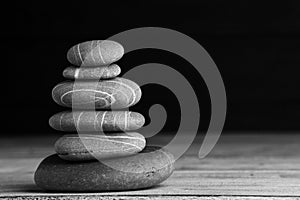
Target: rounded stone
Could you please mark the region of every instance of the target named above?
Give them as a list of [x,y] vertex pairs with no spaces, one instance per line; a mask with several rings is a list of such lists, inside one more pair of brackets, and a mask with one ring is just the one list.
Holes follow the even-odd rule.
[[142,127],[145,122],[145,118],[140,113],[128,111],[72,111],[74,112],[68,111],[64,111],[54,115],[49,119],[49,123],[51,127],[57,130],[62,131],[83,131],[81,132],[90,131],[129,131],[136,130]]
[[70,67],[66,68],[63,72],[63,76],[66,78],[73,79],[80,79],[84,80],[95,79],[99,80],[100,79],[108,79],[116,77],[121,73],[121,69],[118,65],[114,64],[112,64],[112,65],[100,67],[90,68],[82,68]]
[[124,54],[124,49],[121,44],[118,43],[114,41],[106,40],[92,40],[94,41],[89,41],[81,43],[78,44],[70,48],[67,53],[67,58],[69,62],[77,66],[88,67],[95,67],[103,65],[108,65],[120,59]]
[[123,78],[116,78],[114,79],[98,81],[87,81],[65,82],[61,83],[54,87],[52,91],[52,96],[55,102],[62,106],[77,108],[82,109],[92,109],[96,108],[101,109],[120,109],[129,107],[135,104],[140,100],[141,96],[141,89],[137,84],[130,80]]
[[57,140],[55,144],[55,151],[62,159],[72,161],[82,161],[100,159],[104,159],[118,157],[127,156],[135,154],[141,151],[145,148],[146,142],[144,136],[138,133],[131,132],[133,133],[117,133],[106,135],[102,133],[96,134],[73,134],[65,135]]
[[143,151],[135,155],[105,160],[105,162],[94,161],[86,162],[75,162],[65,161],[55,154],[48,157],[43,160],[35,172],[34,179],[37,186],[45,190],[54,191],[86,192],[89,191],[99,192],[104,191],[115,191],[139,189],[144,188],[148,188],[156,185],[167,179],[172,173],[174,169],[174,157],[168,151],[154,147],[146,147]]

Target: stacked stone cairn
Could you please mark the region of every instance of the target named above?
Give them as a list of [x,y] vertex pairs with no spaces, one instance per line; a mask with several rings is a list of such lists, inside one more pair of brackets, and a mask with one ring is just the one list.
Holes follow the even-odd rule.
[[124,53],[123,47],[117,42],[106,40],[95,40],[78,44],[72,47],[67,54],[68,61],[77,67],[68,67],[63,72],[64,77],[73,80],[61,83],[54,87],[52,94],[54,101],[61,106],[72,108],[72,110],[59,113],[50,118],[49,123],[52,128],[60,131],[77,133],[64,135],[55,142],[55,149],[56,153],[44,159],[37,168],[34,179],[37,186],[45,190],[54,191],[109,191],[128,190],[152,187],[167,179],[172,173],[174,169],[174,157],[165,149],[153,146],[146,146],[146,140],[142,134],[131,132],[143,127],[145,120],[142,114],[125,110],[139,102],[142,93],[139,86],[132,81],[124,78],[117,77],[121,71],[120,67],[113,63],[121,58]]

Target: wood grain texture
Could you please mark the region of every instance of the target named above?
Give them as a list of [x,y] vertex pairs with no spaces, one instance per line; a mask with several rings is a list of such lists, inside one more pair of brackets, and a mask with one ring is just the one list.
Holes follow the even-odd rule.
[[100,81],[87,81],[65,82],[59,84],[54,87],[52,91],[52,96],[54,101],[61,106],[78,108],[81,109],[91,109],[95,108],[102,109],[110,109],[108,108],[118,109],[127,108],[131,106],[136,104],[140,99],[142,94],[140,88],[137,84],[130,80],[123,78],[115,78],[115,79]]
[[[300,197],[300,136],[296,134],[285,134],[277,135],[267,134],[241,135],[237,134],[235,135],[223,135],[209,156],[200,161],[196,156],[203,138],[196,138],[195,142],[190,148],[175,164],[176,170],[170,178],[157,187],[145,190],[141,190],[122,192],[98,193],[46,193],[37,188],[34,184],[33,179],[33,174],[37,166],[44,157],[53,153],[53,147],[56,137],[23,138],[22,140],[12,139],[2,139],[0,142],[0,196],[5,197],[10,196],[15,198],[18,197],[44,199],[50,198],[73,199],[90,199],[94,198],[103,199],[125,199],[129,198],[134,199],[198,199],[295,199]],[[152,144],[156,144],[164,143],[170,139],[168,136],[162,136],[149,142]]]
[[84,132],[93,131],[129,131],[136,130],[142,127],[145,122],[145,118],[140,114],[136,112],[126,111],[72,111],[74,112],[68,111],[64,111],[66,112],[61,112],[54,115],[49,119],[49,123],[51,127],[57,130],[62,131],[80,131]]
[[106,40],[92,40],[94,41],[89,41],[85,42],[75,45],[71,48],[69,50],[67,53],[67,58],[69,62],[77,66],[88,67],[97,67],[103,65],[108,65],[118,60],[122,57],[124,53],[124,49],[121,44],[118,43],[114,41]]
[[63,75],[65,78],[82,80],[99,79],[108,79],[116,77],[121,73],[121,69],[118,65],[114,64],[107,66],[96,67],[92,68],[85,68],[79,67],[81,68],[72,67],[68,67],[63,71]]

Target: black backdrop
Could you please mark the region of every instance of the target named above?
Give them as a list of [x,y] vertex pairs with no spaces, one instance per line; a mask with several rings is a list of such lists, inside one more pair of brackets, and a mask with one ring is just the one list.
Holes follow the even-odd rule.
[[[296,0],[280,2],[228,1],[197,1],[193,2],[172,0],[174,1],[140,1],[136,2],[128,1],[65,2],[55,3],[35,2],[11,5],[8,7],[4,6],[3,28],[1,32],[2,46],[2,89],[1,98],[2,104],[1,136],[57,133],[48,126],[48,119],[52,114],[66,109],[55,104],[51,97],[51,90],[58,83],[64,80],[62,73],[63,69],[69,65],[66,58],[66,52],[74,44],[88,40],[97,39],[105,39],[117,33],[133,28],[149,26],[165,27],[179,31],[198,41],[208,52],[216,63],[223,78],[227,92],[228,108],[226,123],[224,128],[225,132],[262,131],[297,131],[300,127],[299,118],[300,114],[299,89],[300,81],[299,76],[300,58],[300,2]],[[200,130],[206,131],[210,115],[210,102],[207,89],[201,77],[195,74],[192,67],[184,60],[177,56],[170,53],[149,49],[132,52],[124,56],[118,63],[122,69],[122,74],[137,65],[149,62],[158,62],[169,65],[184,74],[193,86],[199,98],[201,113]],[[147,111],[152,103],[162,103],[166,108],[169,116],[164,131],[174,132],[178,127],[180,113],[178,103],[170,91],[165,88],[155,85],[142,87],[143,93],[142,101],[131,109],[143,113],[149,122]]]

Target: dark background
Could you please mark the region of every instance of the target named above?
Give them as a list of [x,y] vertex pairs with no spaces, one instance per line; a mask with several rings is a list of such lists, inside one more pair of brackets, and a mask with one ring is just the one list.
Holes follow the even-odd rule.
[[[299,100],[300,36],[300,1],[267,2],[243,1],[191,1],[147,1],[131,2],[127,1],[90,1],[50,3],[40,2],[22,4],[16,3],[4,9],[2,18],[4,27],[1,32],[2,46],[2,91],[1,96],[2,104],[1,136],[7,136],[39,134],[60,134],[50,128],[48,124],[49,117],[57,112],[68,109],[59,106],[52,100],[51,93],[52,88],[60,82],[65,80],[62,76],[63,69],[69,66],[66,57],[67,50],[72,46],[80,42],[96,39],[105,39],[113,35],[126,30],[139,27],[153,26],[169,28],[179,31],[191,37],[200,43],[209,53],[217,65],[225,83],[228,103],[227,117],[224,129],[224,133],[231,132],[239,133],[246,132],[276,132],[289,131],[296,132],[300,129],[299,116],[300,104]],[[132,52],[124,56],[118,63],[122,69],[122,74],[137,65],[150,62],[157,62],[169,65],[182,73],[190,82],[199,97],[201,116],[200,131],[206,131],[209,122],[210,112],[210,102],[207,89],[200,75],[196,74],[192,66],[180,57],[163,51],[149,49]],[[142,100],[130,110],[138,111],[145,115],[149,124],[147,113],[150,106],[155,103],[160,103],[166,107],[169,117],[163,131],[175,132],[178,127],[180,112],[176,98],[166,88],[155,85],[142,87],[143,93]]]

